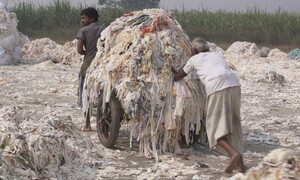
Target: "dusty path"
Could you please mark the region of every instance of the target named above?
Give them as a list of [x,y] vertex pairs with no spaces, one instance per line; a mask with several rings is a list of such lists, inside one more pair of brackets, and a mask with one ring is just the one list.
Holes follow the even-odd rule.
[[[138,143],[135,141],[133,149],[129,149],[129,137],[124,124],[115,149],[111,150],[104,148],[99,142],[96,131],[85,133],[78,131],[81,127],[83,121],[81,111],[76,105],[77,72],[78,67],[59,64],[54,64],[50,62],[44,62],[39,64],[21,64],[13,66],[0,66],[0,109],[9,106],[17,106],[29,112],[32,120],[38,121],[46,112],[53,116],[59,113],[63,113],[67,116],[70,116],[75,126],[74,131],[78,134],[77,139],[73,139],[67,143],[75,150],[81,153],[84,165],[90,168],[89,173],[86,171],[80,176],[86,179],[190,179],[219,179],[222,177],[229,177],[235,174],[228,175],[221,172],[227,162],[227,158],[214,153],[208,150],[206,143],[196,143],[191,146],[186,146],[182,145],[183,151],[183,155],[161,155],[161,162],[155,163],[154,160],[145,158],[139,155],[138,150]],[[232,61],[236,68],[241,70],[238,73],[242,83],[242,122],[245,141],[245,163],[248,169],[257,165],[268,152],[273,149],[284,146],[299,150],[300,140],[300,97],[299,93],[300,85],[295,77],[299,77],[299,63],[296,63],[286,69],[283,68],[279,70],[285,75],[288,82],[285,86],[280,86],[272,84],[258,84],[256,76],[263,76],[259,69],[256,69],[248,65],[251,69],[242,71],[244,64],[239,64],[238,61]],[[75,176],[74,174],[64,176],[65,180]],[[269,65],[268,62],[264,62],[257,60],[263,66]],[[92,122],[95,131],[95,120],[93,117]],[[69,168],[77,168],[70,165]],[[278,68],[282,66],[279,63]]]

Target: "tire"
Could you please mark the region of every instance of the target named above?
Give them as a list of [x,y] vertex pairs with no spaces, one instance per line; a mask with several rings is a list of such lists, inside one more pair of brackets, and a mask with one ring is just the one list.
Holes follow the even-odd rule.
[[197,136],[196,131],[190,131],[189,134],[189,138],[191,141],[190,140],[189,144],[186,142],[185,135],[181,135],[181,141],[185,144],[190,145],[194,144],[195,143],[199,140],[201,135],[199,133]]
[[98,136],[101,144],[106,147],[108,148],[112,148],[115,144],[118,138],[119,134],[120,126],[121,122],[121,118],[123,114],[123,111],[120,103],[116,97],[115,93],[111,93],[109,103],[106,104],[107,109],[103,112],[102,108],[103,100],[103,95],[101,92],[97,109],[97,113],[96,117],[97,127]]
[[[200,140],[201,142],[204,138],[207,143],[206,127],[205,129],[204,122],[203,124],[201,120],[201,127],[197,135],[196,131],[189,131],[189,139],[191,140],[189,144],[187,145],[191,145],[199,141]],[[185,137],[186,136],[182,135],[181,141],[186,144],[187,144],[186,141]]]

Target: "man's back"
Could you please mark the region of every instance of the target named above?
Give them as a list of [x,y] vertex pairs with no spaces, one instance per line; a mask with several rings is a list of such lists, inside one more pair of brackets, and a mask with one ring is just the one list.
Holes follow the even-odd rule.
[[235,86],[239,86],[240,85],[238,80],[234,73],[231,71],[224,58],[218,54],[214,52],[203,52],[205,53],[200,53],[196,55],[189,59],[189,60],[183,70],[187,73],[194,69],[199,78],[206,88],[207,95],[209,95],[215,92],[223,89],[229,87]]

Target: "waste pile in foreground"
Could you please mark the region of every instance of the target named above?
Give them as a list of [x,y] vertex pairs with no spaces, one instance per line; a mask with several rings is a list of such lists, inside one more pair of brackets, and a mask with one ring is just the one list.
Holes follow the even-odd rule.
[[[0,109],[0,121],[1,125],[0,130],[0,180],[13,179],[30,179],[53,178],[62,179],[66,178],[73,179],[91,179],[90,173],[91,169],[87,164],[80,153],[81,147],[73,148],[68,142],[78,138],[71,117],[62,113],[53,115],[50,108],[42,113],[43,115],[38,119],[32,117],[36,112],[27,111],[17,106],[8,106]],[[88,140],[84,140],[83,141],[88,142]]]
[[262,162],[257,166],[252,168],[245,173],[245,175],[239,173],[229,179],[236,180],[254,180],[259,179],[270,180],[281,179],[279,180],[290,179],[299,179],[300,175],[300,153],[290,149],[280,148],[272,151],[266,156],[264,157]]

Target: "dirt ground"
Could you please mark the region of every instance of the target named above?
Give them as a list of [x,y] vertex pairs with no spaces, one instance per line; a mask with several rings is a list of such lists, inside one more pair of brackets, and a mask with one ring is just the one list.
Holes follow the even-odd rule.
[[[75,130],[79,137],[89,138],[92,144],[93,151],[97,151],[102,155],[93,158],[100,162],[92,161],[87,162],[95,172],[86,179],[200,179],[226,179],[236,174],[226,174],[222,172],[228,160],[228,159],[209,150],[206,142],[198,142],[189,146],[181,144],[183,151],[183,155],[161,155],[160,162],[156,163],[154,159],[148,159],[140,155],[138,151],[138,142],[133,142],[133,148],[129,148],[129,136],[126,125],[123,125],[115,148],[111,150],[103,147],[98,140],[95,124],[95,118],[92,118],[92,132],[85,133],[80,130],[83,124],[83,119],[81,110],[76,106],[77,98],[77,80],[78,66],[72,65],[53,64],[51,61],[41,63],[37,62],[24,62],[17,65],[0,66],[0,108],[8,106],[17,106],[29,112],[32,119],[39,120],[47,111],[54,115],[59,112],[71,117],[75,126]],[[300,97],[299,93],[300,86],[299,81],[300,63],[296,62],[288,68],[281,68],[283,65],[274,66],[274,62],[272,67],[282,73],[286,78],[288,82],[285,86],[281,86],[274,84],[258,84],[257,79],[264,76],[263,71],[257,70],[270,65],[267,61],[261,59],[254,62],[247,61],[246,65],[237,60],[230,61],[238,70],[238,75],[242,83],[242,119],[243,131],[245,142],[245,148],[244,159],[247,170],[257,165],[267,153],[274,149],[281,147],[286,147],[299,150],[300,128]],[[256,63],[258,69],[251,66]]]

